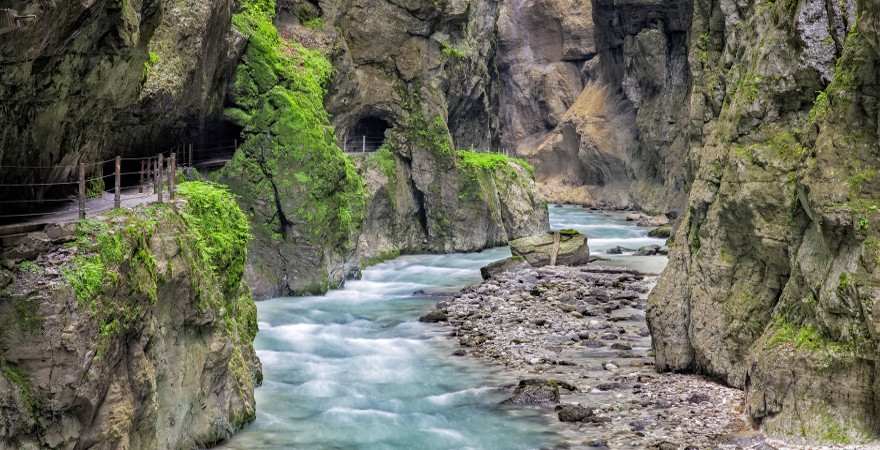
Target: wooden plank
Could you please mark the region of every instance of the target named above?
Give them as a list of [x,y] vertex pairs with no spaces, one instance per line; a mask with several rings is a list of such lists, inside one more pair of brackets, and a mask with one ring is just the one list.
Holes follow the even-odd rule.
[[85,164],[80,161],[79,168],[79,192],[78,196],[79,212],[79,219],[85,219],[86,215],[86,203],[85,196],[86,198],[85,175]]
[[175,193],[176,171],[176,153],[172,153],[170,156],[169,168],[168,173],[168,180],[169,198],[172,202],[175,198]]
[[160,204],[163,202],[163,168],[164,162],[163,155],[160,153],[157,160],[156,170],[157,200]]
[[121,157],[117,156],[115,159],[115,178],[114,201],[114,208],[118,210],[121,206]]

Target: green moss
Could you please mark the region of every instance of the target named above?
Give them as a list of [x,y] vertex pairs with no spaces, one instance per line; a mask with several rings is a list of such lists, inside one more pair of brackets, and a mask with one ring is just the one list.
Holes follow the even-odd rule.
[[394,259],[400,256],[400,251],[396,249],[392,249],[381,253],[375,256],[365,259],[361,261],[361,267],[365,268],[379,264],[384,262],[390,260]]
[[850,195],[854,196],[859,196],[865,184],[869,183],[875,180],[877,176],[877,170],[873,168],[869,168],[856,171],[846,180],[849,186]]
[[507,171],[512,169],[511,164],[515,164],[523,168],[532,178],[534,175],[534,168],[526,161],[520,158],[510,157],[503,154],[490,152],[480,152],[465,150],[459,150],[457,153],[460,167],[467,171],[475,170],[492,171],[500,169]]
[[847,432],[847,427],[835,420],[829,414],[823,414],[819,431],[819,438],[824,442],[842,445],[847,445],[853,443]]
[[30,380],[20,369],[6,362],[0,361],[0,374],[11,384],[15,386],[21,399],[25,406],[29,409],[31,414],[35,414],[39,406],[34,396]]
[[454,59],[461,59],[466,58],[467,55],[465,51],[461,49],[444,42],[441,49],[443,56],[444,54],[447,58]]
[[711,42],[711,38],[708,32],[707,32],[700,35],[698,39],[696,48],[697,50],[697,57],[698,61],[705,65],[709,60],[709,49]]
[[143,70],[143,78],[145,81],[152,71],[153,67],[159,62],[160,58],[158,54],[152,51],[149,51],[147,59],[144,63]]
[[851,285],[852,282],[848,273],[846,272],[842,272],[839,276],[839,280],[838,289],[844,291],[848,289]]
[[859,356],[860,343],[853,341],[837,341],[830,338],[814,325],[808,323],[798,324],[781,315],[773,320],[770,334],[766,342],[768,347],[772,348],[786,346],[805,352],[810,355],[820,368],[828,369],[840,362],[851,361]]
[[100,337],[108,338],[125,332],[138,323],[143,312],[143,303],[156,302],[158,277],[155,260],[149,250],[148,243],[157,226],[157,221],[154,215],[160,209],[153,207],[144,209],[141,214],[126,210],[122,211],[112,226],[108,223],[92,220],[81,221],[77,228],[77,238],[73,246],[78,254],[62,270],[63,276],[73,289],[79,306],[97,318]]
[[581,234],[576,230],[572,229],[571,229],[564,229],[559,231],[560,235],[565,236],[577,236]]
[[204,253],[204,260],[209,262],[212,271],[221,280],[224,292],[232,292],[240,283],[244,273],[247,254],[247,246],[251,237],[248,219],[238,207],[233,196],[225,188],[215,184],[200,182],[185,182],[178,185],[178,192],[186,201],[186,206],[181,213],[189,231],[195,236],[197,248]]
[[414,82],[413,84],[398,89],[398,94],[402,100],[401,105],[405,112],[399,124],[389,136],[388,142],[391,147],[397,149],[410,149],[427,150],[436,157],[435,163],[438,170],[451,167],[454,163],[455,153],[447,125],[443,117],[435,116],[429,120],[423,112],[422,88],[420,83]]
[[38,300],[33,298],[14,298],[13,304],[16,315],[16,323],[23,331],[30,333],[34,333],[39,330],[42,324],[42,319],[39,313],[38,306]]
[[792,161],[798,160],[806,154],[807,148],[801,145],[791,132],[785,130],[776,133],[771,136],[766,143],[776,156],[785,160]]
[[314,17],[303,22],[303,25],[307,28],[314,30],[321,30],[325,27],[325,23],[322,17]]
[[396,194],[398,185],[397,166],[397,162],[396,158],[391,150],[389,145],[383,145],[377,151],[370,154],[367,161],[369,165],[380,170],[387,179],[386,191],[392,208],[396,208]]
[[[329,60],[318,52],[281,38],[274,26],[275,2],[271,0],[247,0],[242,2],[240,11],[232,17],[234,26],[250,40],[237,70],[233,91],[235,107],[226,110],[231,119],[244,125],[244,141],[234,158],[224,169],[224,179],[248,180],[235,186],[244,202],[267,201],[274,207],[269,210],[262,210],[255,219],[255,231],[267,237],[285,237],[293,223],[284,219],[289,216],[303,227],[297,232],[313,244],[325,246],[329,243],[348,249],[352,244],[350,238],[361,222],[365,207],[366,194],[363,183],[350,160],[336,144],[329,118],[323,104],[325,90],[333,71]],[[274,206],[282,204],[289,210],[277,211]]]
[[814,124],[825,118],[828,113],[830,105],[828,93],[824,91],[819,92],[808,115],[808,124]]
[[32,273],[40,273],[42,268],[32,261],[28,260],[23,260],[25,261],[20,262],[18,266],[19,270],[23,272]]

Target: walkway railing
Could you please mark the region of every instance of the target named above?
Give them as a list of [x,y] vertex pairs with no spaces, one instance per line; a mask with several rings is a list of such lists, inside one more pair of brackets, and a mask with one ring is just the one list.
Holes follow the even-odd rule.
[[[175,200],[178,167],[194,169],[206,169],[223,165],[233,157],[239,143],[236,139],[228,145],[219,145],[195,149],[192,144],[178,146],[171,150],[153,156],[136,158],[122,157],[88,163],[49,165],[0,165],[0,171],[15,171],[33,181],[16,183],[0,183],[0,223],[13,224],[17,223],[55,220],[52,216],[82,218],[113,208],[130,207],[153,201],[162,202],[166,199]],[[34,196],[35,191],[40,194],[34,198],[24,198]],[[112,164],[111,170],[104,170]]]

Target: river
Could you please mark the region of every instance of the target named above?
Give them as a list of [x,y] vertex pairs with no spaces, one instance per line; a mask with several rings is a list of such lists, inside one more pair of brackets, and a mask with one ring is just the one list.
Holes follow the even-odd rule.
[[[451,292],[480,280],[479,267],[510,255],[508,248],[497,248],[478,253],[404,256],[366,269],[361,280],[347,282],[345,287],[320,297],[280,298],[258,303],[260,329],[255,345],[264,370],[264,384],[256,391],[257,419],[221,448],[246,450],[267,449],[529,449],[552,447],[558,438],[546,416],[535,410],[503,408],[497,405],[506,395],[496,387],[512,381],[496,370],[466,358],[451,356],[458,346],[441,327],[419,323],[416,319],[436,302],[438,293]],[[587,233],[594,252],[600,255],[613,246],[635,247],[663,242],[645,237],[648,231],[624,220],[622,215],[591,212],[575,207],[550,206],[551,228],[574,228]],[[614,257],[618,264],[662,268],[665,257],[641,258],[626,255]]]

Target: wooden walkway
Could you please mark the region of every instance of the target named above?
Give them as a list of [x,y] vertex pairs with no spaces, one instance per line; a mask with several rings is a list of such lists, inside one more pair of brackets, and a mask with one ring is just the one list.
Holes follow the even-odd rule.
[[[6,198],[0,198],[0,219],[10,223],[0,225],[0,238],[8,238],[27,233],[44,230],[49,226],[75,222],[84,217],[90,217],[104,213],[115,208],[133,208],[140,205],[171,200],[169,187],[176,185],[177,161],[175,152],[167,152],[167,158],[162,154],[153,157],[137,158],[115,158],[115,168],[107,175],[102,175],[102,166],[112,164],[114,160],[68,166],[32,166],[28,167],[0,166],[4,168],[33,171],[38,181],[31,184],[0,184],[0,188],[6,189]],[[208,171],[221,167],[232,158],[237,148],[238,141],[231,145],[194,150],[192,146],[179,146],[186,163],[181,166],[193,170]],[[32,198],[28,195],[18,195],[20,189],[45,187],[62,188],[70,195],[47,199]],[[53,169],[64,168],[69,170],[79,166],[79,181],[58,180],[38,177],[42,174],[50,174]],[[87,190],[94,181],[111,187],[97,195],[87,199]],[[140,165],[140,171],[123,172],[120,167],[122,160],[130,167]],[[32,210],[14,209],[8,205],[36,205]],[[135,182],[135,186],[123,186],[122,179]],[[84,178],[87,171],[97,172],[97,176]],[[9,239],[0,239],[0,248],[3,241]],[[156,182],[157,175],[161,182]]]
[[[71,199],[71,203],[58,207],[53,211],[48,211],[12,224],[0,225],[0,237],[5,237],[13,235],[44,230],[47,225],[72,223],[79,220],[79,206],[75,199]],[[152,193],[152,187],[143,193],[139,192],[137,187],[122,189],[121,196],[121,208],[133,208],[137,206],[158,201],[158,195]],[[98,215],[114,208],[114,194],[105,192],[101,197],[86,200],[86,211],[88,216]]]

